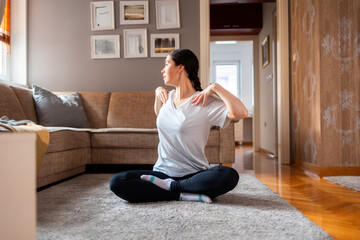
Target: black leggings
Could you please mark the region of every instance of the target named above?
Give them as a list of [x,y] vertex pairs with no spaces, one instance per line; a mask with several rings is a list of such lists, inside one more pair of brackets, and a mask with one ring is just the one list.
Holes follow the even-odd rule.
[[[118,173],[113,176],[110,181],[110,189],[119,197],[130,202],[145,202],[162,201],[179,200],[180,194],[181,192],[201,194],[214,198],[227,192],[235,188],[238,182],[239,178],[237,171],[232,168],[224,166],[216,166],[204,171],[199,172],[182,177],[171,177],[161,172],[146,170],[131,170]],[[162,179],[171,178],[175,180],[175,181],[171,183],[171,191],[165,190],[150,182],[139,179],[141,175],[152,175]]]

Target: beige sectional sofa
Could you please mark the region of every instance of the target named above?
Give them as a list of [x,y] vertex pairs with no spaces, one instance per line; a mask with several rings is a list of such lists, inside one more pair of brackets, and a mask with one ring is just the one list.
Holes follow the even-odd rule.
[[[154,92],[79,92],[83,103],[85,112],[90,128],[83,129],[60,127],[47,127],[50,133],[50,142],[37,177],[37,186],[40,187],[83,172],[87,164],[154,164],[157,158],[157,152],[158,138],[156,126],[156,116],[153,109]],[[0,116],[6,116],[10,119],[19,120],[30,120],[38,124],[38,120],[32,95],[32,91],[28,89],[0,84]],[[226,129],[212,128],[206,148],[205,153],[210,163],[217,164],[230,164],[234,162],[234,124],[232,123]]]

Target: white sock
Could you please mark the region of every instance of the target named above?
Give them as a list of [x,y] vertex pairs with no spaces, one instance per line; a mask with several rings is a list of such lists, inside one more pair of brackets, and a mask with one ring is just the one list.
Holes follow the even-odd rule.
[[212,203],[212,202],[211,198],[205,195],[200,194],[188,193],[180,193],[180,201],[196,201],[208,203]]
[[165,179],[161,179],[156,177],[152,175],[141,175],[140,179],[141,178],[143,180],[148,181],[158,186],[159,187],[169,191],[171,190],[170,188],[171,182],[175,181],[174,180],[170,178]]

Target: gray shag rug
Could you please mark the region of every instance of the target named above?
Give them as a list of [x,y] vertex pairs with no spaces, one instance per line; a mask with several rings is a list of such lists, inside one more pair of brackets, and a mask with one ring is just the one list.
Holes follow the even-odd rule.
[[348,188],[358,191],[360,191],[360,176],[338,176],[334,177],[324,177],[325,180],[335,183]]
[[112,174],[85,174],[43,190],[37,193],[37,239],[167,239],[227,239],[332,239],[328,234],[298,211],[252,175],[241,174],[238,186],[232,191],[213,200],[212,204],[193,202],[184,202],[176,201],[132,204],[120,199],[109,190],[108,182]]

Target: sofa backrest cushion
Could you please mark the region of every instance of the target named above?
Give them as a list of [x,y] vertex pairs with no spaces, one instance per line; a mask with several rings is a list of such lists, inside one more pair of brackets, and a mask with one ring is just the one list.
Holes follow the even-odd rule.
[[17,97],[19,101],[26,116],[26,120],[30,120],[37,124],[38,122],[36,114],[35,107],[32,94],[32,90],[31,89],[16,87],[11,86],[9,87],[13,90]]
[[156,115],[154,112],[154,104],[155,94],[152,90],[148,92],[116,92],[111,94],[107,122],[107,127],[110,128],[122,127],[125,128],[156,128]]
[[47,126],[60,126],[65,127],[88,128],[89,126],[88,121],[84,110],[81,98],[79,93],[66,94],[58,96],[46,89],[33,85],[33,96],[37,115],[40,125]]
[[110,93],[108,92],[80,92],[80,96],[81,96],[85,112],[91,128],[106,128],[107,122],[108,108],[109,110]]
[[9,86],[4,84],[0,84],[0,117],[5,116],[6,116],[11,120],[25,120],[26,116],[18,99],[16,95],[13,90]]

